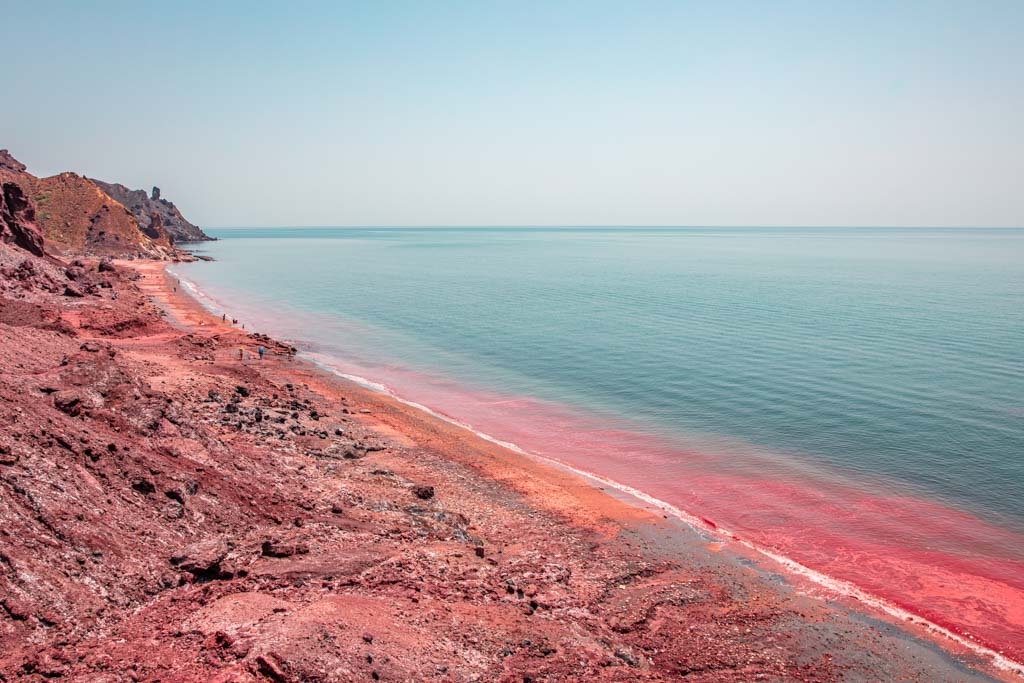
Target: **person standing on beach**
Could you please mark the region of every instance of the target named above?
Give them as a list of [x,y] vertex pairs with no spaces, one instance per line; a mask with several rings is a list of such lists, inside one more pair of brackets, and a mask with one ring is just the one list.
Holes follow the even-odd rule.
[[263,346],[262,345],[258,347],[258,352],[259,360],[262,360],[264,355],[265,350]]

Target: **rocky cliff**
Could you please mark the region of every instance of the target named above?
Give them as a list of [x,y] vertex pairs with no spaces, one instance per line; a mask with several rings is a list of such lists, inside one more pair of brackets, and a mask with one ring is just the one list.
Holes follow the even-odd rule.
[[70,254],[127,257],[172,258],[177,253],[161,221],[148,216],[144,227],[121,202],[107,194],[101,187],[89,179],[74,173],[64,173],[46,178],[36,178],[6,150],[0,150],[0,178],[3,200],[0,210],[0,237],[3,241],[16,244],[38,255],[42,254],[44,239],[50,251]]
[[35,223],[35,208],[31,200],[17,183],[0,180],[0,241],[14,244],[38,256],[43,255],[43,237]]
[[95,179],[90,179],[108,195],[122,204],[132,213],[141,229],[147,231],[156,219],[158,223],[174,242],[189,242],[204,241],[212,239],[197,226],[187,221],[173,203],[162,197],[158,187],[153,188],[150,195],[143,190],[132,190],[125,186],[117,183],[110,183]]
[[36,207],[31,197],[17,181],[20,176],[25,173],[26,167],[11,156],[7,150],[0,150],[0,241],[18,246],[38,256],[43,255],[43,237],[35,222]]

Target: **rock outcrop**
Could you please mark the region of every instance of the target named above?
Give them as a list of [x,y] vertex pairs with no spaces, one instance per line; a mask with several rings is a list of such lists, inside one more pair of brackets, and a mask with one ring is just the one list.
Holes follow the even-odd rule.
[[173,242],[188,242],[205,241],[211,239],[197,226],[187,221],[173,203],[161,197],[160,187],[153,187],[150,195],[143,190],[132,190],[123,185],[94,179],[90,179],[108,195],[122,204],[133,214],[140,228],[146,233],[156,219],[159,224]]
[[12,181],[0,181],[0,241],[13,244],[37,256],[43,255],[43,237],[35,223],[35,206],[20,185]]
[[27,167],[12,156],[7,149],[0,149],[0,173],[6,172],[15,174],[26,173]]

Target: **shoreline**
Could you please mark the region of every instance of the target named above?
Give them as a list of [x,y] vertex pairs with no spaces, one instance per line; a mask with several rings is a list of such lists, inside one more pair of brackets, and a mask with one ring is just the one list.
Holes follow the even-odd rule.
[[[167,262],[79,260],[72,265],[0,243],[0,544],[0,681],[114,680],[242,683],[369,680],[540,681],[797,680],[1009,681],[1015,678],[970,650],[936,639],[934,633],[825,590],[744,546],[693,526],[602,481],[521,453],[296,357],[294,347],[229,325],[203,308],[166,270]],[[261,361],[252,353],[259,344],[271,352]]]
[[[370,393],[361,397],[373,404],[374,395],[385,401],[397,403],[430,419],[444,423],[506,451],[505,466],[513,469],[520,467],[531,476],[542,478],[557,473],[579,479],[605,499],[612,500],[633,510],[630,514],[617,513],[611,517],[617,523],[659,525],[671,516],[689,532],[705,538],[709,545],[717,545],[713,552],[720,553],[723,545],[741,561],[754,561],[764,573],[782,570],[795,590],[817,596],[823,591],[822,599],[836,599],[848,609],[865,609],[919,637],[923,637],[954,656],[968,654],[988,659],[994,670],[1011,675],[1024,675],[1024,666],[989,647],[973,642],[970,638],[929,620],[884,598],[873,594],[848,581],[832,577],[743,538],[703,518],[620,482],[529,451],[475,429],[470,425],[410,399],[406,399],[371,379],[349,375],[320,363],[314,358],[301,358],[298,362],[308,363],[334,380],[357,386]],[[184,292],[188,300],[184,305],[171,299],[171,293],[165,289],[161,304],[179,312],[190,309],[201,316],[216,317],[196,296],[195,285],[188,283],[192,293]],[[614,489],[619,495],[610,495],[605,487]],[[574,486],[575,495],[579,495],[580,489]],[[508,463],[510,457],[520,461]]]

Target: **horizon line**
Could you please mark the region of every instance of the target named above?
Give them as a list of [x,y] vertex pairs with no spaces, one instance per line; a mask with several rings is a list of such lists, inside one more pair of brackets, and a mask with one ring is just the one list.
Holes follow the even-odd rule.
[[378,224],[374,225],[362,224],[346,224],[344,225],[270,225],[248,226],[243,225],[221,226],[200,226],[205,230],[283,229],[481,229],[683,229],[710,229],[714,230],[737,229],[807,229],[920,230],[1023,230],[1024,225],[887,225],[689,225],[659,224],[636,225],[626,224],[486,224],[482,225],[468,224]]

